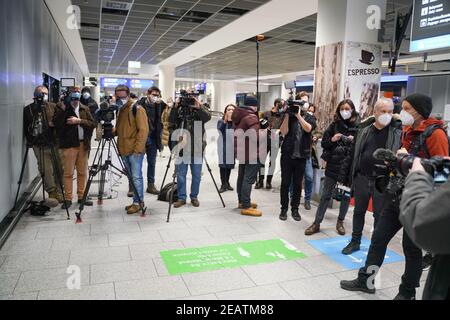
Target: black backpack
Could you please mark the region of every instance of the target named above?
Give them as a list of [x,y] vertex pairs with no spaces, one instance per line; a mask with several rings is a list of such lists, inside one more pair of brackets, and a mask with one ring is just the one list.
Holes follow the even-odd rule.
[[162,188],[158,197],[158,201],[169,202],[170,202],[170,198],[172,191],[173,193],[173,197],[172,201],[174,202],[178,201],[178,194],[177,187],[177,183],[173,183],[171,182]]
[[449,138],[446,130],[440,125],[435,124],[430,126],[426,128],[424,132],[417,137],[416,143],[413,144],[411,153],[416,156],[423,149],[427,158],[431,158],[426,142],[427,139],[433,134],[435,130],[443,130],[445,133],[449,147],[449,155],[450,153],[450,138]]

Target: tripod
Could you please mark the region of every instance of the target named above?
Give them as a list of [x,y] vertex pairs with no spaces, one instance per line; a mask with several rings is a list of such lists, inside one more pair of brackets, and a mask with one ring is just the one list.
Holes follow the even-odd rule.
[[[177,174],[177,168],[175,165],[174,175],[173,173],[172,189],[170,193],[169,207],[167,217],[167,223],[171,222],[170,221],[170,217],[173,203],[173,198],[174,188],[176,180]],[[203,153],[202,156],[215,187],[224,208],[226,208],[226,206],[223,199],[216,182],[211,169]],[[173,158],[177,159],[178,155],[176,153],[177,149],[175,148],[173,149],[176,151],[172,151],[168,162],[163,180],[160,190],[162,190],[169,171],[171,164]],[[184,132],[185,124],[187,120],[187,113],[183,111],[182,118],[181,132]],[[181,142],[181,140],[178,141]]]
[[[38,145],[39,150],[38,154],[39,158],[38,160],[41,165],[40,174],[43,184],[45,184],[45,171],[43,167],[44,165],[44,149],[46,145],[50,150],[53,172],[57,180],[58,187],[59,187],[63,197],[64,203],[66,202],[65,194],[60,167],[53,142],[48,139],[47,135],[49,128],[47,116],[45,111],[42,107],[42,103],[38,103],[39,109],[37,117],[39,124],[33,124],[33,133],[34,137],[32,142],[27,146],[22,165],[20,176],[18,183],[13,210],[16,210],[19,195],[28,158],[30,147],[34,145],[37,141],[41,141],[42,144]],[[45,203],[45,189],[43,186],[43,199],[41,204]],[[70,220],[70,215],[67,207],[66,210],[67,220]],[[30,106],[30,111],[33,119],[35,118]]]
[[[132,178],[132,173],[127,170],[122,158],[120,157],[117,144],[112,133],[112,124],[103,124],[103,133],[102,138],[99,143],[99,146],[94,157],[93,163],[89,171],[89,177],[79,209],[79,212],[76,213],[77,220],[77,224],[82,222],[81,214],[84,209],[84,204],[88,196],[92,182],[95,176],[100,172],[98,203],[99,205],[103,204],[103,200],[105,180],[106,173],[110,167],[116,170],[127,177],[132,187],[134,194],[138,196],[140,205],[143,202],[138,193],[134,182]],[[114,151],[118,158],[121,168],[119,168],[113,164],[109,156],[111,151]],[[141,207],[141,217],[146,217],[145,213],[147,208]],[[103,162],[104,151],[107,146],[107,156]]]

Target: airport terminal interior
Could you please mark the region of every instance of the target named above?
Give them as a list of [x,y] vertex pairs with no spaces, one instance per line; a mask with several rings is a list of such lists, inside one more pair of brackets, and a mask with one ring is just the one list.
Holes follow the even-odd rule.
[[[427,157],[447,156],[450,115],[450,0],[6,0],[2,0],[0,44],[0,300],[419,300],[437,296],[427,279],[442,255],[450,251],[441,247],[435,252],[405,226],[407,196],[392,172],[400,177],[406,165],[396,158],[400,149],[413,154],[405,144],[408,130],[433,123],[434,131],[424,138]],[[436,184],[447,181],[450,169],[449,161],[431,162]],[[417,169],[414,156],[404,176]],[[388,149],[377,158],[371,156],[376,149]],[[400,169],[388,165],[387,152]],[[253,152],[259,160],[251,162]]]

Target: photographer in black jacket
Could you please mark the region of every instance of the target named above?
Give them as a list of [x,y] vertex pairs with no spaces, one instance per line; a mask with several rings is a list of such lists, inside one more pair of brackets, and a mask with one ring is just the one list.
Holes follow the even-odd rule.
[[450,197],[450,181],[443,185],[436,190],[432,176],[425,171],[420,158],[416,158],[412,168],[406,180],[404,191],[402,195],[400,221],[411,238],[413,242],[421,248],[433,253],[434,257],[424,290],[423,300],[450,300]]
[[[305,235],[310,236],[316,233],[320,232],[320,225],[323,220],[334,190],[337,184],[342,164],[350,152],[353,140],[356,133],[356,127],[359,123],[359,116],[352,100],[344,100],[337,106],[333,123],[327,129],[324,133],[322,140],[322,146],[323,150],[322,159],[326,161],[326,165],[324,185],[319,205],[316,214],[315,222],[305,231]],[[337,233],[345,236],[345,231],[343,223],[349,207],[350,197],[342,199],[340,206],[339,217],[336,226]],[[351,159],[346,161],[353,161]]]
[[281,135],[284,137],[281,149],[281,168],[282,174],[281,189],[280,193],[281,197],[281,208],[280,219],[284,221],[287,220],[287,214],[289,206],[289,192],[291,181],[293,189],[291,203],[292,215],[293,219],[297,221],[302,220],[299,211],[301,188],[301,183],[303,180],[307,159],[311,157],[312,138],[311,133],[316,127],[316,123],[315,118],[307,113],[308,107],[308,103],[299,104],[291,101],[286,114],[280,129]]

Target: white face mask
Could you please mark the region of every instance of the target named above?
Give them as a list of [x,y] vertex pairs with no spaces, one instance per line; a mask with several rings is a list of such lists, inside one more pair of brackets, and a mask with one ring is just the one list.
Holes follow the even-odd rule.
[[340,116],[341,114],[342,119],[347,120],[348,120],[352,117],[352,113],[351,111],[343,110],[345,111],[340,111]]
[[43,101],[45,103],[49,102],[48,101],[48,95],[46,94],[44,94]]
[[92,96],[88,93],[84,93],[83,96],[84,99],[87,100]]
[[123,106],[127,104],[128,102],[128,98],[123,98],[125,99],[120,99],[122,103]]
[[378,123],[384,127],[388,126],[391,123],[392,119],[392,115],[388,113],[386,113],[378,117]]
[[400,114],[400,116],[402,123],[403,126],[412,126],[414,124],[415,120],[413,116],[408,112],[404,110],[402,110]]

